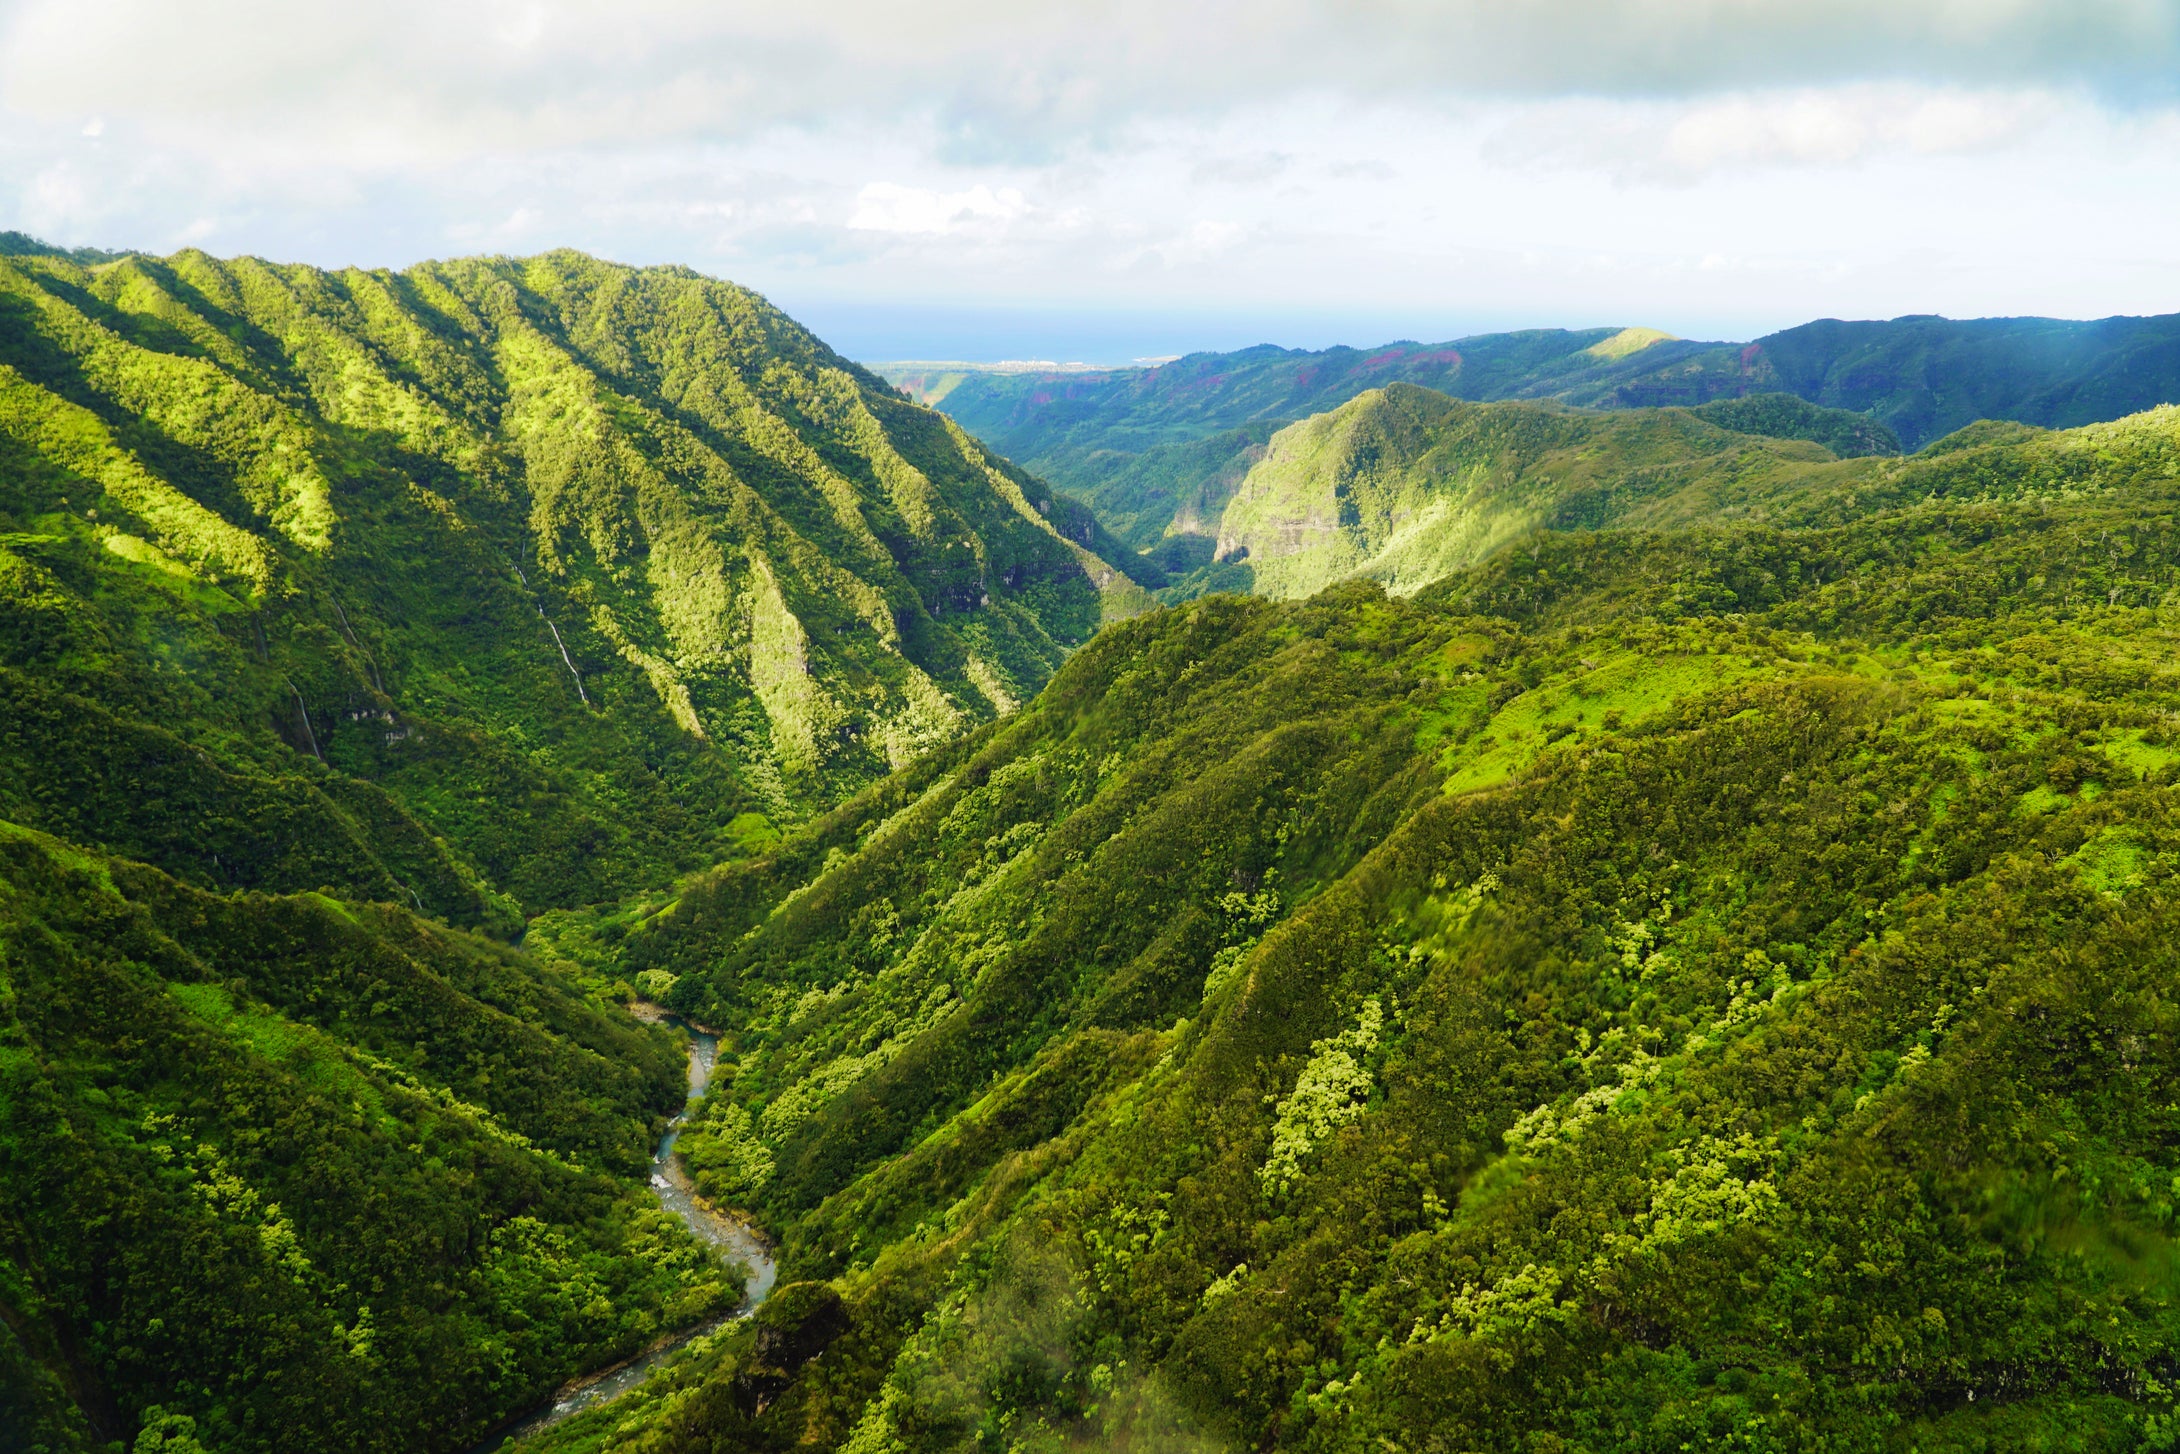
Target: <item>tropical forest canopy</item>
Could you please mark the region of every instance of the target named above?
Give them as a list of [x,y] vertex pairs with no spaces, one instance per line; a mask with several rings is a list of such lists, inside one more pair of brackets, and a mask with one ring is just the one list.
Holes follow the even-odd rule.
[[[1904,456],[1881,422],[1788,392],[1603,411],[1380,377],[1264,435],[1188,557],[1138,556],[1138,516],[1107,524],[725,283],[560,254],[343,274],[205,258],[59,254],[17,242],[0,282],[0,1447],[50,1451],[462,1451],[563,1383],[734,1306],[742,1285],[644,1187],[651,1141],[684,1098],[678,1042],[627,1013],[637,991],[722,1032],[720,1067],[681,1144],[697,1189],[777,1238],[781,1286],[753,1317],[692,1341],[632,1393],[522,1440],[534,1454],[1138,1450],[2162,1449],[2180,1439],[2180,675],[2180,409],[2064,429],[1975,421]],[[1601,334],[1607,370],[1670,344]]]

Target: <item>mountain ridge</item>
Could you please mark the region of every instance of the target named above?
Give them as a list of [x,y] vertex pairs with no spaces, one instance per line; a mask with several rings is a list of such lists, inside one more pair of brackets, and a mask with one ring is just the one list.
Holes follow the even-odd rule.
[[[375,782],[496,881],[513,884],[510,811],[534,801],[579,835],[681,835],[684,866],[741,811],[785,821],[833,799],[978,717],[1012,708],[1103,618],[1148,604],[1139,587],[1096,554],[1096,522],[935,415],[909,406],[750,294],[682,270],[620,270],[569,254],[341,275],[183,254],[164,262],[133,255],[87,267],[62,256],[0,258],[0,447],[26,486],[9,558],[39,604],[42,642],[22,637],[8,680],[42,692],[93,660],[102,679],[73,687],[112,708],[196,689],[109,612],[193,631],[192,658],[264,714],[205,747],[216,758],[297,755],[332,764],[351,797]],[[724,814],[696,838],[661,801],[641,821],[588,795],[572,762],[590,750],[628,753],[736,787],[705,791]],[[426,786],[405,797],[403,762],[461,741],[509,787],[461,806]],[[584,877],[614,872],[612,852],[543,900],[609,897],[656,878],[657,866],[582,890]],[[506,658],[491,678],[462,653],[486,644]],[[63,639],[82,649],[38,667]],[[557,735],[577,751],[524,747]]]
[[[1914,315],[1883,322],[1815,321],[1743,344],[1696,342],[1645,329],[1536,330],[1473,336],[1437,344],[1398,341],[1372,349],[1287,350],[1274,346],[1192,355],[1154,368],[1051,374],[948,376],[942,408],[1094,508],[1136,549],[1163,555],[1170,537],[1194,535],[1275,430],[1391,382],[1414,383],[1478,402],[1544,398],[1584,408],[1712,407],[1778,394],[1842,413],[1827,429],[1842,455],[1911,451],[1984,417],[2057,428],[2106,421],[2180,399],[2180,315],[2075,322],[2040,318],[1963,320]],[[903,376],[912,394],[926,381]]]

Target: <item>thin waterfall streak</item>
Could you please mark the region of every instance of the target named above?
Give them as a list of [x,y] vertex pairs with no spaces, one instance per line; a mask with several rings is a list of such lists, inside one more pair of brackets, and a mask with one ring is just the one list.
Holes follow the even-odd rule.
[[308,716],[307,707],[292,680],[287,680],[296,701],[306,734],[306,739],[314,756],[323,764],[324,758],[315,740],[315,735]]
[[362,655],[370,672],[374,687],[382,697],[386,694],[374,658],[371,653],[362,648],[351,627],[337,596],[330,596],[343,631],[350,645]]
[[556,627],[539,606],[538,613],[547,626],[553,637],[565,664],[577,686],[579,697],[587,707],[589,702],[578,672],[574,666]]
[[341,625],[342,631],[351,646],[361,651],[360,646],[345,615],[345,611],[336,596],[329,596]]
[[[533,606],[548,628],[577,688],[579,698],[585,706],[591,705],[579,673],[575,667],[556,626],[544,611],[541,603],[533,600]],[[518,564],[510,560],[510,564],[526,589],[529,585],[526,574]]]

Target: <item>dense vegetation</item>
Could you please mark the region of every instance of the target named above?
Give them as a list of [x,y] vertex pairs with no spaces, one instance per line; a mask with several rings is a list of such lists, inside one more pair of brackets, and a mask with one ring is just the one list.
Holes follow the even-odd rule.
[[[0,737],[0,814],[213,884],[274,889],[337,885],[475,922],[503,898],[531,910],[622,895],[727,855],[741,839],[822,808],[930,745],[1027,697],[1102,618],[1131,609],[1142,592],[1096,556],[1093,521],[834,354],[750,293],[679,270],[620,269],[571,254],[338,274],[187,254],[89,264],[46,254],[0,258],[0,685],[10,705]],[[270,856],[307,819],[322,862],[282,868]]]
[[1488,556],[1538,526],[1590,529],[1744,517],[1852,481],[1875,481],[1888,469],[1880,459],[1841,461],[1822,445],[1740,431],[1740,417],[1785,428],[1825,413],[1794,401],[1746,400],[1720,407],[1594,412],[1518,402],[1472,404],[1410,384],[1394,384],[1280,431],[1234,490],[1218,520],[1214,561],[1166,590],[1170,600],[1212,587],[1294,598],[1359,575],[1406,594]]
[[724,1032],[716,1089],[683,1139],[698,1187],[779,1237],[784,1282],[757,1316],[694,1341],[637,1392],[538,1435],[536,1450],[2164,1449],[2180,1439],[2180,409],[2054,431],[1977,422],[1902,458],[1880,424],[1778,393],[1709,387],[1698,348],[1636,331],[1466,344],[1429,382],[1687,375],[1690,408],[1468,401],[1343,359],[1340,406],[1274,432],[1314,384],[1203,378],[1195,422],[1129,446],[1175,489],[1248,455],[1153,558],[737,288],[570,255],[433,264],[397,274],[62,253],[0,237],[0,1447],[48,1454],[458,1451],[570,1378],[733,1305],[741,1282],[654,1204],[640,1181],[658,1131],[684,1101],[675,1040],[623,1008],[637,990]]
[[692,1153],[713,1193],[755,1207],[780,1236],[787,1290],[760,1323],[707,1342],[636,1396],[539,1440],[545,1450],[1280,1448],[1334,1450],[2167,1448],[2174,1439],[2180,1071],[2172,946],[2180,926],[2180,693],[2170,601],[2180,585],[2180,410],[2071,433],[1984,431],[1872,475],[1814,476],[1759,523],[1532,534],[1409,598],[1353,581],[1295,603],[1217,595],[1107,629],[1024,711],[929,757],[761,854],[599,919],[672,1002],[733,1032]]
[[624,897],[747,852],[1036,691],[1074,645],[1148,598],[1097,554],[1108,541],[1087,514],[830,351],[750,293],[676,269],[626,270],[574,255],[429,264],[399,274],[55,250],[0,237],[0,1449],[455,1451],[562,1383],[737,1301],[742,1280],[657,1207],[644,1185],[651,1145],[686,1089],[676,1038],[630,1019],[611,948],[546,918],[528,953],[508,947],[540,913]]
[[[1826,319],[1743,344],[1690,343],[1650,329],[1540,330],[1469,337],[1446,343],[1305,351],[1263,346],[1232,353],[1194,355],[1154,368],[1091,373],[903,375],[893,380],[943,408],[974,433],[1084,501],[1135,549],[1157,551],[1170,570],[1201,565],[1222,506],[1278,427],[1340,406],[1365,391],[1405,381],[1474,401],[1533,399],[1591,408],[1696,407],[1727,428],[1821,443],[1844,458],[1917,449],[1981,419],[2064,428],[2105,421],[2180,400],[2180,316],[2075,322],[2034,318],[1957,321],[1931,317],[1848,323]],[[1794,399],[1840,413],[1795,410]]]
[[639,1188],[655,1126],[682,1102],[682,1060],[673,1042],[587,1000],[562,978],[502,946],[426,923],[391,905],[348,904],[323,896],[212,895],[145,867],[0,824],[0,1447],[26,1451],[90,1450],[167,1421],[207,1449],[246,1452],[457,1449],[562,1381],[740,1297],[740,1274],[717,1263]]

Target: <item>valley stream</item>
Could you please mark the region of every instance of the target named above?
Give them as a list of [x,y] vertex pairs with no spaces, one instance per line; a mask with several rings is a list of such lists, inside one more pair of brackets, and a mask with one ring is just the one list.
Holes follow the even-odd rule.
[[672,1025],[689,1039],[688,1105],[668,1126],[655,1152],[649,1181],[662,1206],[678,1217],[696,1236],[747,1267],[749,1275],[744,1299],[736,1311],[684,1329],[658,1341],[634,1358],[564,1386],[552,1402],[505,1426],[469,1453],[485,1454],[616,1398],[642,1383],[658,1365],[690,1341],[752,1313],[771,1291],[778,1270],[770,1249],[751,1226],[716,1211],[698,1197],[674,1147],[693,1105],[706,1094],[718,1054],[719,1037],[653,1007],[637,1005],[638,1018]]

